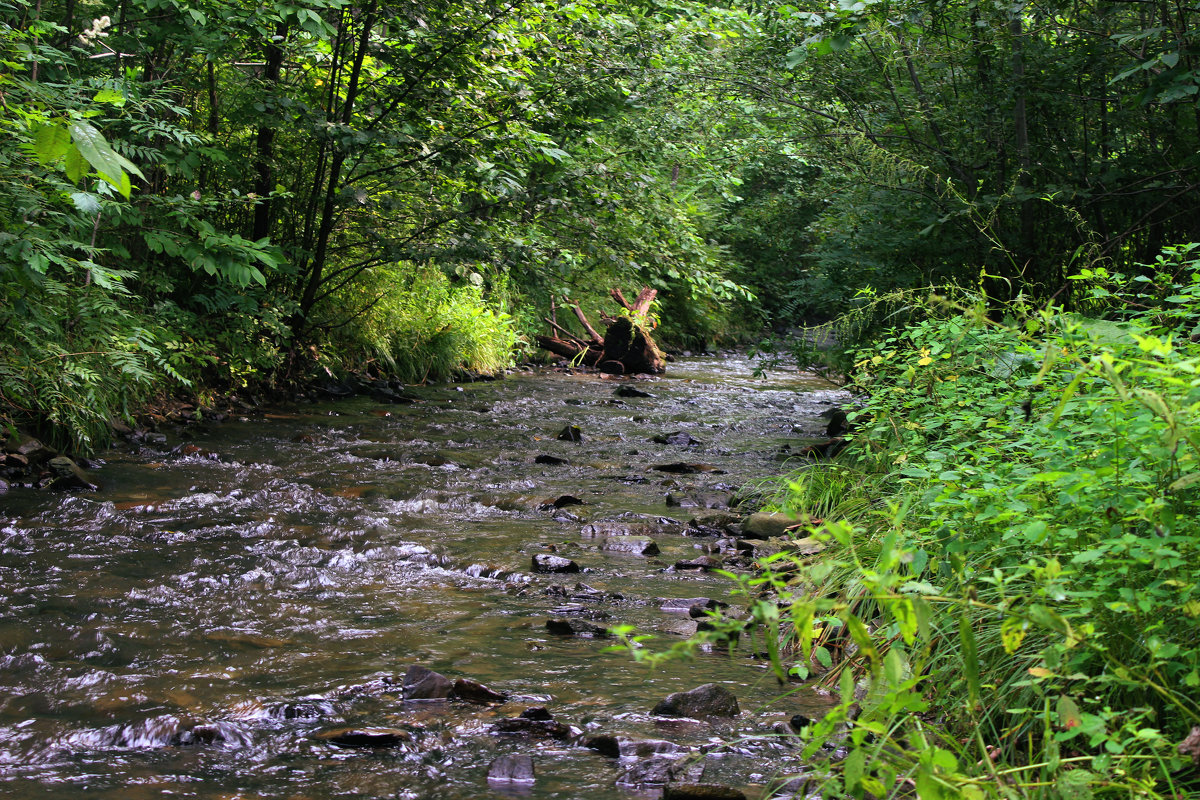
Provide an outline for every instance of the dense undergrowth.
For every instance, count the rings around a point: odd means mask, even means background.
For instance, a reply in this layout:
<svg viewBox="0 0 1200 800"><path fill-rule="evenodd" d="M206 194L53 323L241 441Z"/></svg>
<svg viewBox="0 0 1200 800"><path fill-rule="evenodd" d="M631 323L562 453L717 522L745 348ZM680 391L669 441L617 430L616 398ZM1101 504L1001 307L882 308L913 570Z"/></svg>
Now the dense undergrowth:
<svg viewBox="0 0 1200 800"><path fill-rule="evenodd" d="M866 401L851 417L857 426L843 460L794 472L776 498L780 507L823 519L807 531L828 546L816 559L782 554L764 560L762 574L741 580L747 594L772 598L754 606L755 618L774 629L776 663L796 677L816 679L839 694L838 707L803 732L811 756L843 737L849 755L815 768L827 796L1012 797L1184 797L1200 793L1200 777L1192 756L1177 747L1200 722L1200 426L1200 347L1192 341L1200 318L1200 265L1191 247L1171 249L1133 283L1096 269L1076 276L1077 285L1106 320L1015 304L1004 322L990 321L983 306L932 300L923 317L856 352L853 379Z"/></svg>

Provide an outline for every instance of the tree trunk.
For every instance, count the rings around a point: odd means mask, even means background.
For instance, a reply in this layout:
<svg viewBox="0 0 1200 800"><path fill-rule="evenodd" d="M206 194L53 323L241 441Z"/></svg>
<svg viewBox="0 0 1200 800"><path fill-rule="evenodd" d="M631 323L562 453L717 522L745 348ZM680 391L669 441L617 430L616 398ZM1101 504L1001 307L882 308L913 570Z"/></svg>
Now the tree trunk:
<svg viewBox="0 0 1200 800"><path fill-rule="evenodd" d="M587 340L575 336L558 324L547 320L563 336L536 336L538 346L562 357L611 374L662 374L665 370L665 359L651 336L648 321L648 310L656 295L656 290L645 287L631 305L619 289L613 289L610 293L614 300L628 311L628 315L604 318L607 331L602 337L591 324L577 303L572 305L575 314L588 336Z"/></svg>

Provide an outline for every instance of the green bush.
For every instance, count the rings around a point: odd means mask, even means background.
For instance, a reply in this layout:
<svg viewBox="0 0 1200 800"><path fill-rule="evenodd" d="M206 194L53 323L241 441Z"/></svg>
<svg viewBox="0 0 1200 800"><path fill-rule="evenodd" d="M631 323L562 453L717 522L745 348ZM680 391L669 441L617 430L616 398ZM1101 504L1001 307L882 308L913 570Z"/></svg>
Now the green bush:
<svg viewBox="0 0 1200 800"><path fill-rule="evenodd" d="M814 565L783 556L766 562L763 575L745 581L747 593L770 588L783 608L784 656L794 655L793 675L828 669L823 681L840 686L841 705L808 731L811 751L849 725L849 758L828 768L829 790L859 797L916 793L921 797L1010 797L1171 796L1200 786L1175 746L1200 719L1200 525L1196 518L1200 470L1200 349L1153 330L1154 314L1118 325L1047 311L1008 325L993 324L975 308L949 318L928 319L882 339L857 355L855 381L870 397L857 416L851 459L834 482L811 470L794 480L782 504L797 511L849 512L849 521L826 523L811 532L832 549ZM853 494L831 504L831 482Z"/></svg>

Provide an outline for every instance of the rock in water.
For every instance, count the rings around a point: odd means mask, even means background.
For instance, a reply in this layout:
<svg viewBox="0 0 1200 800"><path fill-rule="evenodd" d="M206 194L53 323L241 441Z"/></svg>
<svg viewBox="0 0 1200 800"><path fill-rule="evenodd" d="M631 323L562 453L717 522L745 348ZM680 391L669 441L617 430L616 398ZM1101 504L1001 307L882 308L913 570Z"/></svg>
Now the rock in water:
<svg viewBox="0 0 1200 800"><path fill-rule="evenodd" d="M714 683L708 683L687 692L673 693L656 705L650 712L654 715L703 719L707 717L735 717L741 712L736 698L729 690Z"/></svg>
<svg viewBox="0 0 1200 800"><path fill-rule="evenodd" d="M621 384L613 393L615 396L625 398L654 398L652 394L639 389L629 384Z"/></svg>
<svg viewBox="0 0 1200 800"><path fill-rule="evenodd" d="M402 729L388 728L351 728L347 727L325 731L316 734L316 738L344 747L373 748L395 747L412 740L412 735L407 731Z"/></svg>
<svg viewBox="0 0 1200 800"><path fill-rule="evenodd" d="M633 786L637 787L652 786L661 786L669 783L680 773L680 765L675 758L657 756L637 762L616 779L616 783L620 786Z"/></svg>
<svg viewBox="0 0 1200 800"><path fill-rule="evenodd" d="M580 569L577 563L563 557L546 553L539 553L532 556L532 570L536 573L578 573Z"/></svg>
<svg viewBox="0 0 1200 800"><path fill-rule="evenodd" d="M661 800L748 800L743 792L729 787L713 784L705 784L701 783L689 784L678 783L665 786Z"/></svg>
<svg viewBox="0 0 1200 800"><path fill-rule="evenodd" d="M482 684L473 680L461 678L454 681L452 697L459 700L480 705L499 705L507 701L507 695L493 690Z"/></svg>
<svg viewBox="0 0 1200 800"><path fill-rule="evenodd" d="M785 535L790 527L802 524L801 518L788 514L777 512L761 512L750 515L743 524L743 537L751 539L765 539Z"/></svg>
<svg viewBox="0 0 1200 800"><path fill-rule="evenodd" d="M448 699L454 688L453 682L443 675L420 665L413 665L408 668L403 681L403 696L405 700L425 700Z"/></svg>
<svg viewBox="0 0 1200 800"><path fill-rule="evenodd" d="M557 635L572 636L579 636L589 638L607 638L611 635L607 628L579 619L552 619L547 621L546 628L549 633Z"/></svg>
<svg viewBox="0 0 1200 800"><path fill-rule="evenodd" d="M490 782L515 783L535 783L535 772L532 757L525 755L512 755L500 757L492 761L488 768L487 779Z"/></svg>
<svg viewBox="0 0 1200 800"><path fill-rule="evenodd" d="M67 491L76 490L95 491L98 487L90 478L84 470L71 459L65 456L58 456L50 459L48 466L56 477L50 485L50 488L56 491Z"/></svg>

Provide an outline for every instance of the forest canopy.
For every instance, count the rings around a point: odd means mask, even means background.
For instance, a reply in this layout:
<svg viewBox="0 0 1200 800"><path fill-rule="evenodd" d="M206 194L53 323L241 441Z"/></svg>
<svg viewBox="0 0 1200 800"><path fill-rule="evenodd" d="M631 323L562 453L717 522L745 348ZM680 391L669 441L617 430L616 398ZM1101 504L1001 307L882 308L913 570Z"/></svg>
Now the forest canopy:
<svg viewBox="0 0 1200 800"><path fill-rule="evenodd" d="M1134 274L1165 247L1200 238L1194 199L1199 156L1195 9L1176 3L851 2L814 5L577 2L287 3L7 0L0 8L0 127L0 400L6 424L37 425L79 450L103 441L110 422L156 391L229 391L357 371L415 381L501 368L543 325L552 302L572 300L596 309L614 285L658 289L660 335L668 345L703 346L721 338L830 317L854 306L862 293L949 283L980 288L998 301L1021 295L1078 305L1068 275L1092 266Z"/></svg>

